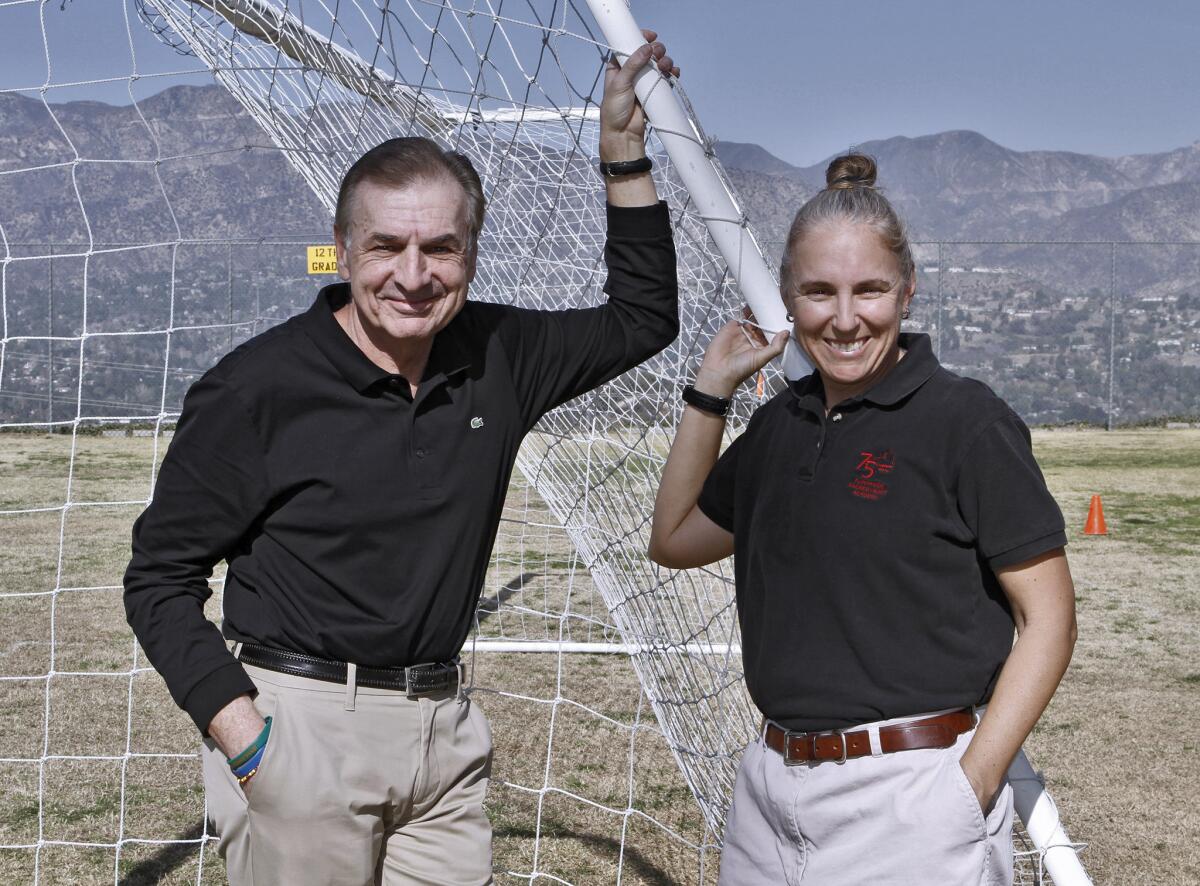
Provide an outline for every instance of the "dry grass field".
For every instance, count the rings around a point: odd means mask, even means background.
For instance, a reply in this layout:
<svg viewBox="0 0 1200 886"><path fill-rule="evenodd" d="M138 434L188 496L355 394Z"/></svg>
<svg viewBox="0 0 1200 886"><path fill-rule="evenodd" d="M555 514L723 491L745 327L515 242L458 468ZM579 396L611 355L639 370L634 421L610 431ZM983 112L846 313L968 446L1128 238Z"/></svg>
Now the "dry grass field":
<svg viewBox="0 0 1200 886"><path fill-rule="evenodd" d="M1090 844L1083 857L1097 884L1200 884L1200 650L1200 431L1131 430L1118 432L1036 431L1035 450L1066 517L1070 539L1068 552L1076 585L1080 640L1064 683L1026 746L1035 766L1043 769L1072 837ZM1081 535L1092 494L1102 495L1109 534L1101 538Z"/></svg>
<svg viewBox="0 0 1200 886"><path fill-rule="evenodd" d="M142 438L0 434L0 825L0 853L0 883L223 883L220 860L203 850L203 809L193 729L146 666L124 621L119 584L127 555L129 527L150 491L154 441ZM1038 431L1034 446L1068 521L1081 636L1067 679L1026 747L1035 766L1043 770L1072 837L1088 844L1083 861L1098 884L1200 884L1200 713L1200 431ZM621 656L488 653L472 657L474 698L490 714L496 742L494 784L489 804L495 828L496 870L550 875L575 883L677 883L714 883L719 854L656 726L627 660ZM589 593L589 584L560 540L540 543L536 582L519 580L525 552L498 550L492 590L517 587L527 596ZM1094 539L1080 535L1090 495L1102 494L1110 535ZM502 610L482 631L525 618Z"/></svg>

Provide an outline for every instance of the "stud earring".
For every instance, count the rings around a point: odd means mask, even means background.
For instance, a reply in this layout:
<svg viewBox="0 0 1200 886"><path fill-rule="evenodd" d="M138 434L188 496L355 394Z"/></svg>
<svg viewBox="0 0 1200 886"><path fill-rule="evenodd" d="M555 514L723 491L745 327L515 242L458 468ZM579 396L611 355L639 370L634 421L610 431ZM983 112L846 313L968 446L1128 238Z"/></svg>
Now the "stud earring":
<svg viewBox="0 0 1200 886"><path fill-rule="evenodd" d="M794 323L795 317L790 313L786 313L785 318L788 323Z"/></svg>

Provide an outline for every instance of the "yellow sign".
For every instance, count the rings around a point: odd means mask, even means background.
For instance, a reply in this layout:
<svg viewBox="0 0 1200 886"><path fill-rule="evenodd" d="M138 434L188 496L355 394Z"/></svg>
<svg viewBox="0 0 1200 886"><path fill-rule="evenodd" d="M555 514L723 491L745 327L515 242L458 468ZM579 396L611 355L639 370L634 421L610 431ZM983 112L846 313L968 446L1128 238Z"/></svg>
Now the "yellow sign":
<svg viewBox="0 0 1200 886"><path fill-rule="evenodd" d="M315 246L307 246L307 260L308 274L337 274L337 263L336 250L334 245L317 245Z"/></svg>

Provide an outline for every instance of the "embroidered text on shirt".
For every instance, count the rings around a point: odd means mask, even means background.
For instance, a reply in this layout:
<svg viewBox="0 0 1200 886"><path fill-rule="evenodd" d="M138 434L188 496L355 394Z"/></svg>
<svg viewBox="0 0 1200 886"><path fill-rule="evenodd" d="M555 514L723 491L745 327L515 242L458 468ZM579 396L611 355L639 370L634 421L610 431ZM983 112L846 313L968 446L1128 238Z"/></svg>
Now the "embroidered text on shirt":
<svg viewBox="0 0 1200 886"><path fill-rule="evenodd" d="M878 455L868 451L860 451L860 460L856 468L858 475L847 485L855 496L873 501L878 500L887 494L888 487L875 476L889 474L895 466L895 459L893 451L889 449Z"/></svg>

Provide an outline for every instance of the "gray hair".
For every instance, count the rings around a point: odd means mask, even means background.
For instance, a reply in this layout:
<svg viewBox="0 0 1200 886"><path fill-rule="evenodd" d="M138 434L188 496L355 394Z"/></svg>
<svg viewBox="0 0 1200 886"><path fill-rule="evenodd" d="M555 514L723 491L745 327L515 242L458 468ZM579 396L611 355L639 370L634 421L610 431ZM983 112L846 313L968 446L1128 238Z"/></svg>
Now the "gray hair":
<svg viewBox="0 0 1200 886"><path fill-rule="evenodd" d="M469 159L461 153L442 149L436 142L424 137L398 137L386 141L367 151L348 170L341 183L336 205L334 225L342 237L348 239L356 187L364 180L396 188L405 188L416 182L444 177L456 182L462 187L466 199L469 251L474 253L484 221L486 202L480 178Z"/></svg>
<svg viewBox="0 0 1200 886"><path fill-rule="evenodd" d="M885 247L896 256L901 272L901 282L905 288L912 283L915 275L915 266L905 226L890 203L875 186L877 167L874 158L861 154L849 154L832 160L826 172L827 187L805 203L796 214L789 230L780 269L781 290L786 294L792 286L791 256L795 245L815 227L832 222L848 222L868 225L878 233Z"/></svg>

